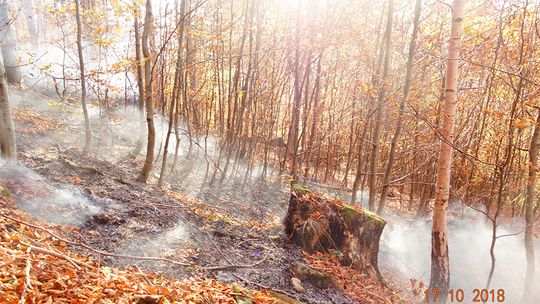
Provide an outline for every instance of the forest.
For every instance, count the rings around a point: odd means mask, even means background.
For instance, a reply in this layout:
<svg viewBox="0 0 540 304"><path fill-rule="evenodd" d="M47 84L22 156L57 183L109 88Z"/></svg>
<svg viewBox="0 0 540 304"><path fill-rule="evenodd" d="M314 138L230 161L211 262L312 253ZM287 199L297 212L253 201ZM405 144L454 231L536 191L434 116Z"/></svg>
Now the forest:
<svg viewBox="0 0 540 304"><path fill-rule="evenodd" d="M540 304L540 208L538 180L540 143L540 0L0 0L0 303L124 303L145 304L190 303L292 304L311 303L473 303Z"/></svg>

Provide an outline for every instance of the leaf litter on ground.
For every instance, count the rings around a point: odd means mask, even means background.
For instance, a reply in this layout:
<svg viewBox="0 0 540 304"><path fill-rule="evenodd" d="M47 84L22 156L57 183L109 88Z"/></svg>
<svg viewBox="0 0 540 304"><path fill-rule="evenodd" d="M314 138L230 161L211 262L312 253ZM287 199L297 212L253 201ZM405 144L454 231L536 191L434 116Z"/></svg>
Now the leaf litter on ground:
<svg viewBox="0 0 540 304"><path fill-rule="evenodd" d="M59 234L61 230L77 228L49 224L36 221L23 212L15 209L15 201L8 195L0 195L0 302L5 304L26 303L98 303L102 304L117 303L161 304L166 303L275 303L275 299L266 291L249 291L235 284L224 284L214 280L193 277L182 280L168 278L156 273L144 272L137 267L131 266L121 269L103 266L92 258L76 253L64 242L39 229L8 219L13 218L33 223Z"/></svg>

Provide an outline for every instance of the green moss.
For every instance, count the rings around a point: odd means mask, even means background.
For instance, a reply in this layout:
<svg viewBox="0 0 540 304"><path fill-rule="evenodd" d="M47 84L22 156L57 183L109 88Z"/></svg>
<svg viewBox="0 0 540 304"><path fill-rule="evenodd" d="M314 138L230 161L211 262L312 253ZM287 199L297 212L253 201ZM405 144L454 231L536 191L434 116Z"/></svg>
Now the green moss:
<svg viewBox="0 0 540 304"><path fill-rule="evenodd" d="M235 298L236 303L239 304L253 304L253 300L247 296L240 295L236 295Z"/></svg>
<svg viewBox="0 0 540 304"><path fill-rule="evenodd" d="M312 280L316 280L325 279L329 278L330 276L324 273L318 271L305 264L296 261L292 263L293 271L296 275L300 277L308 280L311 278ZM309 282L312 283L314 282Z"/></svg>
<svg viewBox="0 0 540 304"><path fill-rule="evenodd" d="M384 219L377 215L377 214L365 209L363 210L366 215L372 219L378 221L385 222Z"/></svg>
<svg viewBox="0 0 540 304"><path fill-rule="evenodd" d="M275 304L304 304L304 303L297 300L286 295L275 291L269 290L269 294L276 300Z"/></svg>
<svg viewBox="0 0 540 304"><path fill-rule="evenodd" d="M341 290L342 288L337 279L330 275L316 270L309 266L305 264L296 261L292 263L292 270L295 275L300 279L320 288L330 288L334 289Z"/></svg>
<svg viewBox="0 0 540 304"><path fill-rule="evenodd" d="M341 250L337 249L335 249L331 251L330 254L330 255L339 257L342 253Z"/></svg>
<svg viewBox="0 0 540 304"><path fill-rule="evenodd" d="M6 188L4 188L0 187L0 195L10 198L11 196L11 192Z"/></svg>
<svg viewBox="0 0 540 304"><path fill-rule="evenodd" d="M343 204L342 210L342 214L345 221L349 224L354 220L355 216L357 216L360 211L358 210L353 206L347 204ZM364 209L363 208L361 212L362 212L370 218L370 219L383 222L385 221L381 217L374 213L368 210Z"/></svg>
<svg viewBox="0 0 540 304"><path fill-rule="evenodd" d="M239 225L239 223L227 215L223 215L221 218L222 221L230 225L235 226Z"/></svg>
<svg viewBox="0 0 540 304"><path fill-rule="evenodd" d="M312 192L307 186L298 184L292 184L292 190L295 192L304 194L307 193L312 193Z"/></svg>
<svg viewBox="0 0 540 304"><path fill-rule="evenodd" d="M342 210L342 214L345 221L350 224L354 219L357 216L358 212L353 206L345 204L343 204Z"/></svg>

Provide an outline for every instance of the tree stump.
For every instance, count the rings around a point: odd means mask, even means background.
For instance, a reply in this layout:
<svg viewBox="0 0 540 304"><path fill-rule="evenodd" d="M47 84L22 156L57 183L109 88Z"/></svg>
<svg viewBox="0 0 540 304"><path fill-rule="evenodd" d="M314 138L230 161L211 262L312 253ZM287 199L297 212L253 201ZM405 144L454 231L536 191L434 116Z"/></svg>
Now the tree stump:
<svg viewBox="0 0 540 304"><path fill-rule="evenodd" d="M350 266L378 279L382 279L378 267L379 240L386 223L382 218L358 206L351 206L340 200L327 200L314 194L305 187L294 186L291 194L288 211L284 222L285 226L285 231L290 240L301 247L309 253L339 251L341 265Z"/></svg>

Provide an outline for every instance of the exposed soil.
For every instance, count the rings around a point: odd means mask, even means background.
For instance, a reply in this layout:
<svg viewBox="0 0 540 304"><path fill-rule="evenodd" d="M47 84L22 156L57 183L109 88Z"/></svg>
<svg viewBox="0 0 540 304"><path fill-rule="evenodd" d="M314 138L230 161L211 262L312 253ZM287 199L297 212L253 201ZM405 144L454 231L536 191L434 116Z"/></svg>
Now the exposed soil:
<svg viewBox="0 0 540 304"><path fill-rule="evenodd" d="M99 147L100 154L82 155L79 149L82 137L80 124L74 122L78 111L65 105L51 105L51 100L32 92L23 92L15 90L15 94L23 97L21 102L17 102L16 119L20 163L44 176L52 186L62 189L78 189L103 211L87 217L78 230L87 243L96 249L124 255L159 256L193 264L198 267L179 266L164 262L145 261L115 257L102 257L102 263L113 266L136 265L142 269L163 273L169 276L182 278L192 276L216 278L224 282L245 282L253 288L270 288L283 291L302 301L313 303L354 303L333 290L322 290L306 284L307 293L297 293L290 285L292 263L303 259L303 254L297 247L286 243L281 222L289 193L279 187L280 181L260 182L256 186L233 180L221 188L225 196L218 197L208 190L212 185L204 185L196 196L187 197L179 193L186 184L179 174L169 177L167 191L152 186L153 180L147 185L136 180L141 164L141 159L134 160L127 158L132 143L126 138L114 138L114 146ZM102 124L94 123L95 136L116 136L108 132ZM238 188L258 198L250 202L248 196L244 196L246 201L237 201L242 195ZM223 270L204 270L204 267L227 266L233 264L232 268ZM69 212L82 212L78 210L58 210L60 216L69 216ZM24 119L26 114L41 118L38 122L34 119ZM178 166L182 172L182 163L191 163L187 157ZM71 239L78 239L78 235L69 231Z"/></svg>

